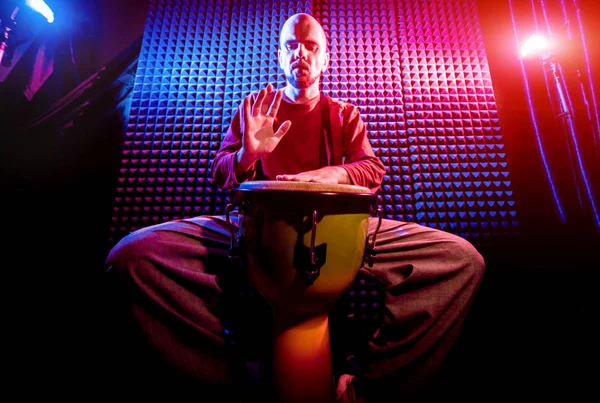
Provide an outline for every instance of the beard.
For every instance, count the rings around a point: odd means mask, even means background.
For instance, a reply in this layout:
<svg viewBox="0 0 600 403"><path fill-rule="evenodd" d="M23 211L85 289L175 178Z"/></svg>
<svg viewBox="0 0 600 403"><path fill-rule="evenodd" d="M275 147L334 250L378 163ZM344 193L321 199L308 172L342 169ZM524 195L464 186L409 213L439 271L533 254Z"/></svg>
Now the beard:
<svg viewBox="0 0 600 403"><path fill-rule="evenodd" d="M305 89L311 86L319 79L320 75L314 76L305 76L307 75L296 76L292 71L290 74L286 75L286 79L288 83L297 89Z"/></svg>

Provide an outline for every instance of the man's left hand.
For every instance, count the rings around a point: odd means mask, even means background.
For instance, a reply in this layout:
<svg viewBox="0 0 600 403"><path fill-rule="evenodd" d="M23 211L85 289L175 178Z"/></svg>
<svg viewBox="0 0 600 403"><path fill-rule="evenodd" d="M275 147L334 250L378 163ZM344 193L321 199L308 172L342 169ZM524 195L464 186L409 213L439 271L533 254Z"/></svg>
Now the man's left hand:
<svg viewBox="0 0 600 403"><path fill-rule="evenodd" d="M275 180L282 181L289 181L312 182L331 184L351 184L349 176L347 172L344 168L336 166L332 166L326 167L317 170L309 171L293 175L277 175Z"/></svg>

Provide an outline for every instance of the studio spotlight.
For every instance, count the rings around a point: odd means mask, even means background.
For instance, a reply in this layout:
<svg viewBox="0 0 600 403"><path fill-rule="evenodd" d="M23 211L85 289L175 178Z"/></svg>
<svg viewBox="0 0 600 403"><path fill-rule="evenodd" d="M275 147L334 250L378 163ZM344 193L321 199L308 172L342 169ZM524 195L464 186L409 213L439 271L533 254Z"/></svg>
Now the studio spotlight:
<svg viewBox="0 0 600 403"><path fill-rule="evenodd" d="M26 0L24 3L32 9L40 13L47 19L48 23L52 23L54 20L54 13L46 3L42 0Z"/></svg>
<svg viewBox="0 0 600 403"><path fill-rule="evenodd" d="M551 57L552 51L553 46L551 41L547 37L537 34L533 34L521 47L521 57L525 58L534 57L539 57L545 59Z"/></svg>
<svg viewBox="0 0 600 403"><path fill-rule="evenodd" d="M0 64L6 66L11 66L11 56L9 51L5 60L4 56L7 50L10 32L14 30L17 25L16 18L18 13L23 4L41 15L50 23L54 22L54 14L50 7L42 0L26 0L23 2L19 2L8 18L5 18L0 21Z"/></svg>

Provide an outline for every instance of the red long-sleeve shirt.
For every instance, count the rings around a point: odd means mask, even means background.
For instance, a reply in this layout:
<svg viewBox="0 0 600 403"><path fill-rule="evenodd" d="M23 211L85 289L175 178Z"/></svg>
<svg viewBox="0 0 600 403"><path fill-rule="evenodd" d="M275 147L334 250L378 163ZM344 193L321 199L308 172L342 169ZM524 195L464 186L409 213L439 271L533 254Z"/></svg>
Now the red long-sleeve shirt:
<svg viewBox="0 0 600 403"><path fill-rule="evenodd" d="M324 137L321 131L321 110L318 96L303 104L293 103L284 96L274 122L275 132L284 121L290 120L292 125L273 152L263 157L241 178L236 178L235 171L236 154L242 144L242 137L240 125L241 106L236 112L220 148L211 166L211 174L217 185L227 188L239 186L238 179L242 182L246 180L273 180L279 174L295 174L322 168L319 151ZM369 188L372 192L376 192L382 181L385 170L384 165L374 154L367 136L366 128L356 107L348 103L328 97L331 126L334 139L342 139L342 161L340 166L347 171L352 184Z"/></svg>

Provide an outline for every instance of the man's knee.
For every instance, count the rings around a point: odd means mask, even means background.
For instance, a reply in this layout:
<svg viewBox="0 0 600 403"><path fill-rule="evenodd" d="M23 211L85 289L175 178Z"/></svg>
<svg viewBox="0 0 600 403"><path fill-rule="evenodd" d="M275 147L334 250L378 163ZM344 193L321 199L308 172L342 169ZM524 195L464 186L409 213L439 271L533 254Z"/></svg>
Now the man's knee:
<svg viewBox="0 0 600 403"><path fill-rule="evenodd" d="M116 275L122 276L127 273L139 266L137 262L148 257L153 248L156 243L156 236L152 230L139 230L122 238L110 251L105 261L105 267L107 272L111 272Z"/></svg>
<svg viewBox="0 0 600 403"><path fill-rule="evenodd" d="M461 262L462 274L471 280L475 280L476 284L480 282L485 270L485 262L483 257L477 249L468 241L463 238L457 236L455 239L453 255L457 257Z"/></svg>

